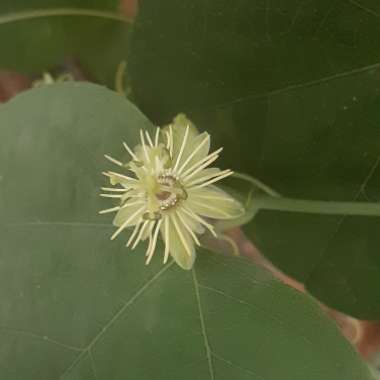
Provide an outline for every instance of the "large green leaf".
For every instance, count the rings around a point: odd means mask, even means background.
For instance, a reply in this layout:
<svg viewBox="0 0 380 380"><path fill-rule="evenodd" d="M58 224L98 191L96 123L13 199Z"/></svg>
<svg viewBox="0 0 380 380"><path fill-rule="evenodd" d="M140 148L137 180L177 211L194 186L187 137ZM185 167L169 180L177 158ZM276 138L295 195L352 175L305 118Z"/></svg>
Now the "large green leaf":
<svg viewBox="0 0 380 380"><path fill-rule="evenodd" d="M130 56L133 87L136 101L144 112L153 119L166 121L179 111L187 112L197 125L214 133L215 145L225 145L224 164L238 171L250 173L287 197L340 201L379 201L380 113L380 18L380 5L372 1L323 0L299 1L220 0L206 3L200 0L166 0L158 2L141 1L139 18L134 31ZM272 212L262 212L246 230L266 255L285 272L306 283L307 288L324 302L343 311L362 318L380 319L380 300L377 289L380 285L379 218L327 216Z"/></svg>
<svg viewBox="0 0 380 380"><path fill-rule="evenodd" d="M194 271L184 271L172 263L162 266L159 256L146 268L141 248L132 254L126 249L123 237L112 243L108 238L113 230L109 216L97 216L97 211L105 206L98 196L99 187L105 182L100 173L106 167L102 154L112 152L117 158L122 155L121 141L126 140L132 145L136 142L138 128L151 128L151 124L136 108L123 98L101 87L88 84L68 83L37 89L24 93L0 108L0 297L0 377L4 380L29 379L33 380L72 379L82 380L111 379L178 379L331 380L369 380L370 375L366 366L312 299L281 284L265 271L247 261L200 251Z"/></svg>
<svg viewBox="0 0 380 380"><path fill-rule="evenodd" d="M43 71L59 68L69 70L73 62L79 66L88 79L113 86L118 65L122 61L127 59L126 54L130 24L122 15L117 13L119 1L113 0L82 1L74 0L42 0L36 1L16 0L0 2L0 42L2 49L0 64L1 69L10 69L37 76Z"/></svg>

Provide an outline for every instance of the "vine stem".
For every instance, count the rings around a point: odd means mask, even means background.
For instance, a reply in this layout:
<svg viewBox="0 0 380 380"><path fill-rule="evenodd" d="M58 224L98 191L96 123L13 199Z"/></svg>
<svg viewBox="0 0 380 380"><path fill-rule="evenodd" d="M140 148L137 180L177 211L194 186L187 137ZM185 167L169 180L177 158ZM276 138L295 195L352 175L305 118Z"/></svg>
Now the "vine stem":
<svg viewBox="0 0 380 380"><path fill-rule="evenodd" d="M0 25L15 22L31 19L58 16L78 16L95 17L113 20L127 23L131 23L131 20L124 16L115 12L90 9L68 8L56 8L54 9L38 9L20 12L11 13L0 16Z"/></svg>
<svg viewBox="0 0 380 380"><path fill-rule="evenodd" d="M261 189L261 190L270 195L274 197L280 197L280 194L278 193L274 190L257 179L247 174L242 173L238 172L234 172L232 176L232 177L243 180L249 182L254 185L254 187Z"/></svg>
<svg viewBox="0 0 380 380"><path fill-rule="evenodd" d="M255 178L243 173L234 173L233 177L249 182L256 188L258 188L268 195L254 196L251 200L252 206L256 211L261 209L291 212L332 215L340 215L373 216L380 217L380 202L346 202L328 201L312 200L294 199L283 197L271 188Z"/></svg>
<svg viewBox="0 0 380 380"><path fill-rule="evenodd" d="M281 197L261 196L252 200L256 209L283 211L305 213L335 215L340 215L373 216L380 217L380 203L360 202L343 202L327 201L311 200L293 199Z"/></svg>

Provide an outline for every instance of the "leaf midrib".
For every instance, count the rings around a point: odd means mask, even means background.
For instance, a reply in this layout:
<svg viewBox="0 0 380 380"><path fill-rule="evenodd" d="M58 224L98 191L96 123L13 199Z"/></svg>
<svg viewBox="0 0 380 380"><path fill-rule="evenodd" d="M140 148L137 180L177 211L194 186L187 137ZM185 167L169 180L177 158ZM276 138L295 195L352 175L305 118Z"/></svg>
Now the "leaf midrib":
<svg viewBox="0 0 380 380"><path fill-rule="evenodd" d="M195 267L192 270L192 276L194 287L197 304L199 315L200 321L200 325L205 348L208 365L210 380L215 380L214 367L212 357L212 351L209 342L203 311L202 306L199 289L199 283L197 277Z"/></svg>
<svg viewBox="0 0 380 380"><path fill-rule="evenodd" d="M84 222L82 221L34 221L36 222L29 221L31 222L9 223L3 223L8 227L44 227L49 226L72 227L85 227L106 228L114 228L113 224L107 223Z"/></svg>

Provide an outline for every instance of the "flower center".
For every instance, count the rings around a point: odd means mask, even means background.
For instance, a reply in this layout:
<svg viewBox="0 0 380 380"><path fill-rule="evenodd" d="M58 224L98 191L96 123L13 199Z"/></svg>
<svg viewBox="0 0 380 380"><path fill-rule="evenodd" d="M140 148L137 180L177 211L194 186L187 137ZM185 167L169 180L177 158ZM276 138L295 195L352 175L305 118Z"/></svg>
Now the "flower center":
<svg viewBox="0 0 380 380"><path fill-rule="evenodd" d="M164 211L169 209L175 207L181 199L187 199L187 194L178 180L174 176L165 174L159 176L157 180L160 186L160 190L156 193L156 197L159 203L160 210Z"/></svg>

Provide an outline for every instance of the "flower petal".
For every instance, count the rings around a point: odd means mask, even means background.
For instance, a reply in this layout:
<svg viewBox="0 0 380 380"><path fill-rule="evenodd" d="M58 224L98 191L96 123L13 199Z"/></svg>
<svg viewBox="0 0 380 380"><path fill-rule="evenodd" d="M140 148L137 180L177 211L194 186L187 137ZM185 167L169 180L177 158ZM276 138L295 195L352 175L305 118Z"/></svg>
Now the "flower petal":
<svg viewBox="0 0 380 380"><path fill-rule="evenodd" d="M136 199L132 199L128 201L127 201L117 213L113 221L113 225L119 227L131 216L135 213L138 212L136 211L144 205L141 201L136 201ZM146 210L143 210L134 217L126 226L127 227L133 226L137 224L141 218L145 211Z"/></svg>
<svg viewBox="0 0 380 380"><path fill-rule="evenodd" d="M198 181L202 182L201 180L205 178L204 182L208 179L213 178L211 177L215 177L222 171L218 168L214 167L213 168L209 168L203 169L197 173L193 175L189 174L183 182L184 185L187 186Z"/></svg>
<svg viewBox="0 0 380 380"><path fill-rule="evenodd" d="M176 163L185 137L187 126L189 129L186 143L183 150L178 168L180 168L186 163L184 170L207 156L210 148L210 141L209 134L205 132L200 134L192 122L182 113L175 117L172 124L173 140L173 162ZM194 155L189 159L192 154ZM165 130L168 130L166 126ZM200 148L196 148L200 146ZM192 153L196 150L196 152Z"/></svg>
<svg viewBox="0 0 380 380"><path fill-rule="evenodd" d="M191 167L201 160L207 156L210 148L210 139L208 133L204 132L205 133L198 134L194 136L188 135L187 143L184 149L181 159L179 167L182 172Z"/></svg>
<svg viewBox="0 0 380 380"><path fill-rule="evenodd" d="M149 237L152 232L154 226L154 222L153 221L149 223L148 226L143 232L141 236L141 241L145 241Z"/></svg>
<svg viewBox="0 0 380 380"><path fill-rule="evenodd" d="M191 229L195 234L199 235L204 233L205 229L201 224L190 217L190 216L179 209L177 212L179 213L182 219Z"/></svg>
<svg viewBox="0 0 380 380"><path fill-rule="evenodd" d="M244 212L244 208L239 202L222 190L214 186L207 186L203 188L193 189L188 191L188 198L186 202L187 207L197 214L214 219L230 219L238 217Z"/></svg>
<svg viewBox="0 0 380 380"><path fill-rule="evenodd" d="M192 268L196 257L194 245L190 235L180 221L175 215L175 213L170 214L164 217L169 219L163 223L162 222L161 231L162 237L164 241L165 245L168 245L170 254L179 266L184 269L189 270ZM169 238L165 239L165 226L168 222L168 237Z"/></svg>
<svg viewBox="0 0 380 380"><path fill-rule="evenodd" d="M125 189L133 187L136 183L137 182L132 179L128 179L124 178L114 175L110 175L110 184L114 186L118 184L122 185Z"/></svg>

